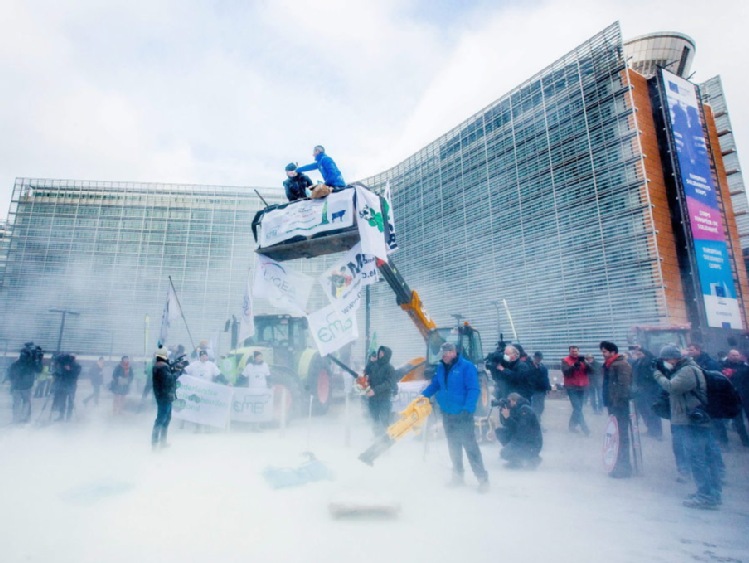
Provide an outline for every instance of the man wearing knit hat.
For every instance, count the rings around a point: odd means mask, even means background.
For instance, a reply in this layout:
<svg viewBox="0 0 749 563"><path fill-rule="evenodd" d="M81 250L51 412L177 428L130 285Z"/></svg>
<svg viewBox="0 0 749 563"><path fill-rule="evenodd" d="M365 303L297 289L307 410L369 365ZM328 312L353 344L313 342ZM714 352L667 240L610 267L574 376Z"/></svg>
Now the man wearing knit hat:
<svg viewBox="0 0 749 563"><path fill-rule="evenodd" d="M290 202L307 198L307 188L311 188L313 184L312 180L306 175L297 170L297 165L292 162L287 165L285 169L287 177L283 184L287 198Z"/></svg>

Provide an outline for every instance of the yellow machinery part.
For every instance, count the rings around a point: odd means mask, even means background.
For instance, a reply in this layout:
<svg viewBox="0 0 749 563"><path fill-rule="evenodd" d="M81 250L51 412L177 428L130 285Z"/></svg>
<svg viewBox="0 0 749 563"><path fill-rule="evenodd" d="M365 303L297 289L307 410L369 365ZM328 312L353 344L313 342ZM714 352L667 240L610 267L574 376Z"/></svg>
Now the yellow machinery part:
<svg viewBox="0 0 749 563"><path fill-rule="evenodd" d="M387 428L387 435L393 440L399 439L410 431L415 431L424 423L432 412L432 408L429 401L426 397L420 396L407 405L405 409L399 413L401 418Z"/></svg>

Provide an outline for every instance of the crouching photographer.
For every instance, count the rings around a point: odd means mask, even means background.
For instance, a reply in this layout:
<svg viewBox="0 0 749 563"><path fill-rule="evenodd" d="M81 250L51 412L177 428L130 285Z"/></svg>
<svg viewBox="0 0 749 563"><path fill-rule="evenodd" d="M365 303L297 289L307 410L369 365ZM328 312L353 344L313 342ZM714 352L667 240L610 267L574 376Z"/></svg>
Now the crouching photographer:
<svg viewBox="0 0 749 563"><path fill-rule="evenodd" d="M528 400L517 393L510 393L507 398L492 402L493 406L499 406L501 427L496 430L497 438L503 447L500 453L500 457L507 461L507 466L513 468L525 467L536 468L542 460L539 455L543 445L543 441L539 421Z"/></svg>

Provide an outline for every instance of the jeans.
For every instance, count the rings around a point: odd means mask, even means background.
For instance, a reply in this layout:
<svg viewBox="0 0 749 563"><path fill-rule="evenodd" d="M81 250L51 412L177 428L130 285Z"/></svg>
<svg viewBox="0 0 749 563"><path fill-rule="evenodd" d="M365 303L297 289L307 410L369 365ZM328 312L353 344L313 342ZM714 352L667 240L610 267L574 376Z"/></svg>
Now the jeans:
<svg viewBox="0 0 749 563"><path fill-rule="evenodd" d="M157 399L157 414L152 433L152 444L155 445L159 443L166 444L168 427L171 419L172 401L166 397L162 399Z"/></svg>
<svg viewBox="0 0 749 563"><path fill-rule="evenodd" d="M87 405L90 400L93 399L96 406L99 406L100 390L101 385L93 385L92 394L84 399L84 405Z"/></svg>
<svg viewBox="0 0 749 563"><path fill-rule="evenodd" d="M541 421L541 416L545 409L545 404L546 392L537 392L532 394L531 401L531 406L539 421L539 424Z"/></svg>
<svg viewBox="0 0 749 563"><path fill-rule="evenodd" d="M630 424L629 407L626 405L622 407L608 407L609 414L615 416L617 420L619 436L619 444L617 461L611 473L618 474L630 474L632 470L630 458Z"/></svg>
<svg viewBox="0 0 749 563"><path fill-rule="evenodd" d="M710 425L700 425L691 424L685 425L687 434L692 475L697 486L697 498L711 502L717 502L721 501L722 489L720 471L717 459L714 455L715 448L719 449ZM714 448L711 443L715 444Z"/></svg>
<svg viewBox="0 0 749 563"><path fill-rule="evenodd" d="M672 443L672 447L675 459L677 470L680 475L688 475L691 471L690 466L688 444L687 425L675 425L671 424Z"/></svg>
<svg viewBox="0 0 749 563"><path fill-rule="evenodd" d="M602 385L591 384L588 391L590 399L591 407L593 409L594 413L598 414L603 411L603 406Z"/></svg>
<svg viewBox="0 0 749 563"><path fill-rule="evenodd" d="M13 423L26 423L30 421L31 415L31 389L27 389L23 390L12 390L13 405L12 407L13 415Z"/></svg>
<svg viewBox="0 0 749 563"><path fill-rule="evenodd" d="M370 398L368 403L369 411L373 421L375 435L378 436L384 434L390 424L391 414L391 400L374 400Z"/></svg>
<svg viewBox="0 0 749 563"><path fill-rule="evenodd" d="M59 413L57 420L70 420L74 407L76 388L62 387L58 387L54 392L52 411L58 411Z"/></svg>
<svg viewBox="0 0 749 563"><path fill-rule="evenodd" d="M453 467L453 473L462 477L464 472L463 461L463 449L465 451L474 474L480 482L488 481L488 474L483 464L483 458L476 439L473 414L464 412L459 414L451 414L443 413L443 424L448 444L448 448Z"/></svg>
<svg viewBox="0 0 749 563"><path fill-rule="evenodd" d="M635 401L638 413L640 414L647 428L647 434L652 437L658 438L662 438L662 419L653 413L651 406L658 398L657 394L647 393L643 393L636 396Z"/></svg>
<svg viewBox="0 0 749 563"><path fill-rule="evenodd" d="M587 434L589 430L585 421L582 409L585 395L585 387L568 387L568 396L573 410L572 411L569 421L569 429L573 430L576 426L580 426L583 431Z"/></svg>

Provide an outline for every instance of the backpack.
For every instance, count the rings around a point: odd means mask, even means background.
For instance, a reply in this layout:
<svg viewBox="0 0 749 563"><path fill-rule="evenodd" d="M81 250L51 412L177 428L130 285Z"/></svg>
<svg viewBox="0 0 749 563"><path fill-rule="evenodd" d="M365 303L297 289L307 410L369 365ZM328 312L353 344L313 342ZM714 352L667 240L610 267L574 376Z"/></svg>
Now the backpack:
<svg viewBox="0 0 749 563"><path fill-rule="evenodd" d="M703 408L712 419L732 419L738 416L741 412L741 399L737 391L729 379L719 371L702 369L706 383L707 404Z"/></svg>

